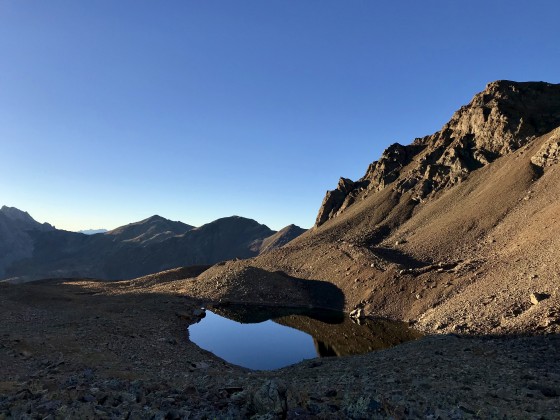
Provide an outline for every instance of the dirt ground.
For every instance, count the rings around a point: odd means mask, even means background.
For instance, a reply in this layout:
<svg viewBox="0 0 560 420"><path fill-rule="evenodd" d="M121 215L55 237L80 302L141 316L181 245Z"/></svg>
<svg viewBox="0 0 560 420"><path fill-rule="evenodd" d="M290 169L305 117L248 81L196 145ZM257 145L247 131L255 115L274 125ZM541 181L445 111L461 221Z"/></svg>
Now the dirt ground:
<svg viewBox="0 0 560 420"><path fill-rule="evenodd" d="M442 418L558 418L560 403L560 337L556 334L523 337L505 336L485 337L450 335L433 335L392 348L359 356L313 359L277 371L257 372L231 365L196 346L188 340L187 326L196 320L192 312L201 306L198 300L179 291L194 279L177 280L171 275L114 283L86 280L54 280L24 285L0 285L0 418L56 419L61 418L169 419L192 418Z"/></svg>

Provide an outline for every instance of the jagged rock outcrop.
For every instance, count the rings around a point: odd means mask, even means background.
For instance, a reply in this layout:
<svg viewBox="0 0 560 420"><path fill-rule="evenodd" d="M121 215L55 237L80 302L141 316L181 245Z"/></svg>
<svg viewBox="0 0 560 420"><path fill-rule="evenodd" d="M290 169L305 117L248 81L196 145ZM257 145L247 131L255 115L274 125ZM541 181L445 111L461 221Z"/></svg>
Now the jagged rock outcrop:
<svg viewBox="0 0 560 420"><path fill-rule="evenodd" d="M484 91L476 95L468 105L461 107L441 130L432 135L416 139L411 145L405 146L395 143L386 150L379 160L370 165L364 177L356 182L342 178L336 190L327 192L316 221L316 227L336 216L359 198L364 197L371 191L378 191L390 185L396 191L400 193L411 191L415 200L420 202L434 195L439 191L453 186L463 181L470 172L488 164L497 158L520 148L533 139L549 132L560 125L560 85L541 82L526 82L496 81L487 85ZM535 160L535 165L541 166L547 162L554 162L558 155L558 143L552 141Z"/></svg>
<svg viewBox="0 0 560 420"><path fill-rule="evenodd" d="M366 184L355 182L349 179L341 177L335 190L328 191L323 201L316 220L316 227L335 216L337 212L342 211L350 205L352 204L356 196Z"/></svg>
<svg viewBox="0 0 560 420"><path fill-rule="evenodd" d="M560 127L553 132L548 140L541 147L537 154L531 158L531 162L538 167L543 169L550 166L560 163Z"/></svg>

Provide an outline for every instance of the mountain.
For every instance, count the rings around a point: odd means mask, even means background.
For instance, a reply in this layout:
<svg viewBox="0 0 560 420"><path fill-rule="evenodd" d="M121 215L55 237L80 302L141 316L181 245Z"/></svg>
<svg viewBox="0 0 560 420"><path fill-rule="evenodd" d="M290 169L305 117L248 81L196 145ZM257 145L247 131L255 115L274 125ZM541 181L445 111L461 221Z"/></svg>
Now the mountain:
<svg viewBox="0 0 560 420"><path fill-rule="evenodd" d="M143 275L182 266L213 264L227 259L252 257L258 254L261 242L276 232L253 220L237 216L220 219L188 231L181 235L177 235L160 242L155 242L139 247L120 247L104 261L104 278L116 279L137 277Z"/></svg>
<svg viewBox="0 0 560 420"><path fill-rule="evenodd" d="M156 215L144 220L126 225L107 232L105 234L111 236L114 242L130 242L145 246L151 243L157 243L174 236L183 234L194 228L194 227L178 221L172 221Z"/></svg>
<svg viewBox="0 0 560 420"><path fill-rule="evenodd" d="M362 308L369 314L414 322L421 328L429 331L497 334L533 331L560 332L560 294L558 290L560 265L560 85L541 82L496 81L491 83L468 104L460 108L440 131L413 141L408 145L393 144L367 168L365 175L357 181L341 178L336 188L326 194L317 216L316 226L283 247L244 261L232 261L204 272L196 283L196 292L210 300L237 300L237 291L244 290L243 298L252 302L280 304L298 301L297 289L287 289L282 301L267 302L276 293L279 272L290 282L305 280L323 281L335 286L344 297L343 309ZM228 284L227 288L215 289L215 283ZM260 285L252 295L248 285ZM185 285L183 293L189 293L189 285Z"/></svg>
<svg viewBox="0 0 560 420"><path fill-rule="evenodd" d="M183 223L169 220L157 215L104 233L89 235L56 229L47 224L42 225L33 220L28 214L17 209L4 207L0 213L0 276L14 282L53 277L92 277L104 279L128 279L182 266L212 264L227 259L252 257L259 253L264 240L277 232L253 220L236 216L220 219L197 228Z"/></svg>
<svg viewBox="0 0 560 420"><path fill-rule="evenodd" d="M14 262L31 256L33 251L33 242L29 232L32 231L51 231L55 229L49 224L41 224L37 222L26 212L21 211L16 208L4 206L0 210L0 277L4 275L4 268Z"/></svg>
<svg viewBox="0 0 560 420"><path fill-rule="evenodd" d="M284 228L267 238L263 240L262 245L261 243L260 253L267 252L285 245L292 240L304 233L306 230L299 227L293 224L290 224Z"/></svg>

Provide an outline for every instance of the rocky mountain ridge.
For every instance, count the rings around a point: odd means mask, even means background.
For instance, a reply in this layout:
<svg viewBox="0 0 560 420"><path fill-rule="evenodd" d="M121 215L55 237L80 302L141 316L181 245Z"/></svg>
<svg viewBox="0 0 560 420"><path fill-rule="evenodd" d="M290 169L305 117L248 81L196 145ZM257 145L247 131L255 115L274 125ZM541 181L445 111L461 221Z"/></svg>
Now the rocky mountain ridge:
<svg viewBox="0 0 560 420"><path fill-rule="evenodd" d="M441 130L431 135L416 139L408 146L395 143L385 150L379 160L370 164L363 178L355 182L342 177L335 190L328 191L324 199L316 220L316 226L319 226L351 206L356 200L363 199L372 192L376 192L390 186L400 194L412 191L414 200L420 202L463 181L471 172L488 164L500 157L518 149L537 137L547 133L560 125L560 86L543 82L515 82L503 80L489 83L483 92L476 95L469 104L461 107Z"/></svg>
<svg viewBox="0 0 560 420"><path fill-rule="evenodd" d="M138 222L132 223L107 232L94 235L59 230L47 224L39 224L27 213L14 208L3 207L0 216L0 277L14 282L53 277L95 277L105 279L121 279L132 278L180 266L212 264L226 259L251 257L265 251L263 245L267 239L267 250L280 246L295 236L293 230L276 232L253 220L235 216L220 219L197 228L181 222L175 222L156 215Z"/></svg>

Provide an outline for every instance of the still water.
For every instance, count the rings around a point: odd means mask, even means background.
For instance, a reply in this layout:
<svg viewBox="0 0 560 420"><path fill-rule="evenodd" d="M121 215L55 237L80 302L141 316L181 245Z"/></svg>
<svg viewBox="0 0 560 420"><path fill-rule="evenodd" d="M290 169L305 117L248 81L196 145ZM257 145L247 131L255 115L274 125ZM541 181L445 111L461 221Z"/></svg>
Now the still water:
<svg viewBox="0 0 560 420"><path fill-rule="evenodd" d="M200 347L233 364L257 370L271 370L297 363L305 359L366 353L372 351L393 346L420 337L419 333L408 328L405 324L381 319L368 319L358 323L342 313L322 310L305 310L290 308L269 308L253 306L232 305L225 307L206 309L206 316L197 323L189 326L189 339Z"/></svg>

